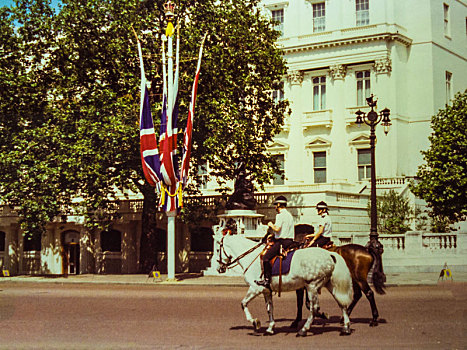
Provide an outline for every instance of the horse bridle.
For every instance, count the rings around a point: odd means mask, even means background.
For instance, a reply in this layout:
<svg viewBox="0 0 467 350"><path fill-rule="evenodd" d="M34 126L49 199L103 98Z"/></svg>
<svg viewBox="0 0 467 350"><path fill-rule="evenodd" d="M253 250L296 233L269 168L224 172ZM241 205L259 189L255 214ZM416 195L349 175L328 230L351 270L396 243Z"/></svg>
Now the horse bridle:
<svg viewBox="0 0 467 350"><path fill-rule="evenodd" d="M219 260L217 261L219 264L219 273L225 273L227 269L229 269L233 268L238 265L240 265L239 262L242 258L246 256L255 250L263 244L264 243L260 242L256 245L240 255L232 261L232 256L228 255L225 250L223 241L225 237L226 236L223 236L219 243ZM222 260L222 255L223 253L226 257L227 262L225 264Z"/></svg>

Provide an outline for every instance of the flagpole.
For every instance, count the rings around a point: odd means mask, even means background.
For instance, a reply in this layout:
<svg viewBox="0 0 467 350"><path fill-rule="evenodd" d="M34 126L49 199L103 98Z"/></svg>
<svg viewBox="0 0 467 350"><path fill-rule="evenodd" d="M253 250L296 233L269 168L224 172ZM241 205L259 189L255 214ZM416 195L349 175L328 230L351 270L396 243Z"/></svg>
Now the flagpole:
<svg viewBox="0 0 467 350"><path fill-rule="evenodd" d="M173 57L173 31L172 22L174 15L174 4L169 1L165 4L166 16L168 23L166 32L167 42L167 124L166 126L167 136L172 133L173 112L174 106L174 80ZM176 207L175 210L166 211L167 217L167 264L168 280L175 280L175 223L177 212ZM171 186L167 186L168 194L172 194L170 190L176 186L176 183L172 183ZM169 203L171 198L166 198Z"/></svg>
<svg viewBox="0 0 467 350"><path fill-rule="evenodd" d="M160 199L159 206L165 210L167 215L167 271L169 280L175 280L176 246L175 242L176 232L176 219L179 209L182 205L182 195L188 176L189 161L191 148L191 135L193 124L194 107L203 46L206 35L204 36L200 48L196 74L193 85L187 124L184 134L184 151L181 169L178 169L178 160L175 156L177 145L177 125L178 113L177 102L179 71L179 47L180 43L179 24L174 28L173 24L175 4L169 0L164 5L167 22L166 34L162 36L163 91L163 98L160 131L158 144L154 128L154 124L150 108L149 93L147 88L141 47L136 34L141 68L141 95L140 118L140 149L143 169L145 177L151 186L160 189ZM174 54L173 47L175 30L176 34L175 71L174 73ZM167 41L167 51L164 49Z"/></svg>

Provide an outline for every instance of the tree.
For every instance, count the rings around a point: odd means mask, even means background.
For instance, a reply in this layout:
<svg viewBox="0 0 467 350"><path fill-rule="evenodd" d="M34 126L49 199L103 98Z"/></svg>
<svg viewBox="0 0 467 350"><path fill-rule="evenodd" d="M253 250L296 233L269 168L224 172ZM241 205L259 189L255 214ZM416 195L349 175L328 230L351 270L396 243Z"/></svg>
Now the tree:
<svg viewBox="0 0 467 350"><path fill-rule="evenodd" d="M397 234L404 233L410 229L408 222L413 218L414 211L410 204L408 199L393 190L389 190L379 197L378 196L377 207L378 231L382 233ZM368 204L368 214L370 217L370 201Z"/></svg>
<svg viewBox="0 0 467 350"><path fill-rule="evenodd" d="M432 211L431 216L445 218L453 222L464 220L467 214L467 126L467 90L462 93L458 93L450 106L440 110L437 115L433 116L431 123L432 133L429 139L431 143L430 148L426 151L422 151L426 163L420 166L417 173L417 180L411 185L411 189L415 195L425 200Z"/></svg>
<svg viewBox="0 0 467 350"><path fill-rule="evenodd" d="M0 100L0 194L2 200L18 209L22 228L30 236L41 233L45 227L60 211L60 207L71 200L71 192L58 184L64 180L57 149L61 148L61 142L54 129L54 108L49 102L52 92L51 87L56 83L56 73L50 65L51 49L49 44L54 36L52 27L54 12L46 1L21 1L12 11L5 7L0 10L1 28Z"/></svg>
<svg viewBox="0 0 467 350"><path fill-rule="evenodd" d="M143 222L143 236L150 240L155 234L156 193L145 181L141 169L137 121L139 110L139 64L133 27L142 43L146 72L149 78L156 125L160 116L162 76L160 39L165 30L163 0L63 0L60 10L55 14L46 0L18 0L11 14L2 16L2 25L9 29L1 37L19 71L20 82L16 83L4 64L0 73L8 77L7 83L19 92L13 102L10 95L0 95L2 108L1 132L12 136L2 141L0 168L8 170L0 181L0 194L7 203L20 206L25 231L31 230L39 217L38 233L63 208L73 206L72 198L81 197L79 205L87 216L89 225L110 223L115 214L112 205L128 188L144 195ZM204 33L208 32L199 85L193 132L192 170L208 161L214 175L222 182L234 178L236 163L241 159L245 161L248 170L259 185L269 182L277 165L266 151L267 145L280 129L287 107L287 101L274 102L271 91L280 88L280 81L286 70L281 51L274 45L279 34L268 19L261 14L257 0L229 1L197 1L179 0L177 4L177 17L181 24L182 40L181 44L180 125L186 120L189 99L200 41ZM34 145L34 154L31 160L21 157L31 149ZM21 46L26 42L29 52Z"/></svg>

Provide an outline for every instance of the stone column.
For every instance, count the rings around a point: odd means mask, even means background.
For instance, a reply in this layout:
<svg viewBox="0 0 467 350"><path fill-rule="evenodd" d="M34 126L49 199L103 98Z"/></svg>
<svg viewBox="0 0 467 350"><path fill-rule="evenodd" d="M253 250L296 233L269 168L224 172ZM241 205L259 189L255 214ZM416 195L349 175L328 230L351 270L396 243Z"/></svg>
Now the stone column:
<svg viewBox="0 0 467 350"><path fill-rule="evenodd" d="M61 259L60 255L59 246L55 246L55 227L51 226L42 234L41 243L41 252L40 256L41 262L41 273L46 274L61 274Z"/></svg>
<svg viewBox="0 0 467 350"><path fill-rule="evenodd" d="M332 103L332 121L333 119L332 127L329 138L332 140L332 145L327 158L328 160L328 176L327 181L334 183L342 183L348 181L344 165L348 159L352 159L350 154L350 150L347 143L345 116L345 103ZM331 101L343 101L345 94L344 82L346 75L346 66L341 64L330 65L329 74L332 84L326 85L332 87L329 91L327 98L327 105L331 106Z"/></svg>
<svg viewBox="0 0 467 350"><path fill-rule="evenodd" d="M376 175L380 177L382 173L386 177L391 177L396 175L397 164L398 160L398 142L392 142L397 140L397 136L398 130L395 118L397 113L394 92L396 91L395 80L390 78L392 70L392 60L388 57L383 57L375 60L373 69L375 74L375 83L372 87L372 91L378 100L377 108L379 112L386 107L391 110L392 125L388 134L384 135L384 127L380 125L376 127L377 141L378 145L375 150L376 154ZM378 161L382 159L386 161Z"/></svg>
<svg viewBox="0 0 467 350"><path fill-rule="evenodd" d="M302 105L303 107L302 98L303 91L302 86L304 75L303 71L288 71L288 80L290 87L290 100L293 101L291 106L292 112L289 118L289 122L290 128L288 138L288 142L290 147L286 156L285 171L285 175L286 179L285 184L288 185L300 184L304 182L303 173L303 160L305 155L304 148L302 125Z"/></svg>
<svg viewBox="0 0 467 350"><path fill-rule="evenodd" d="M10 227L9 231L6 236L7 237L6 246L7 247L6 252L6 261L4 265L9 271L11 275L18 274L19 270L20 258L20 250L18 237L19 235L18 229L18 225L12 224Z"/></svg>
<svg viewBox="0 0 467 350"><path fill-rule="evenodd" d="M91 233L87 230L86 230L84 226L81 226L80 233L80 274L86 274L95 272L95 256L96 252L95 251L94 244Z"/></svg>

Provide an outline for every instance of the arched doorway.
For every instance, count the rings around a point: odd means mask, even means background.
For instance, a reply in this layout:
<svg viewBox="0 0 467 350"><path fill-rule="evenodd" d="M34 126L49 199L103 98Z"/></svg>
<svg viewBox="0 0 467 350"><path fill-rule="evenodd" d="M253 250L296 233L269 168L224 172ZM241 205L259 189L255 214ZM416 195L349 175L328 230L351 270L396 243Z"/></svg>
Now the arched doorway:
<svg viewBox="0 0 467 350"><path fill-rule="evenodd" d="M78 231L70 230L62 233L63 251L63 273L67 275L70 274L79 274L80 269L80 246L79 244L80 234Z"/></svg>

